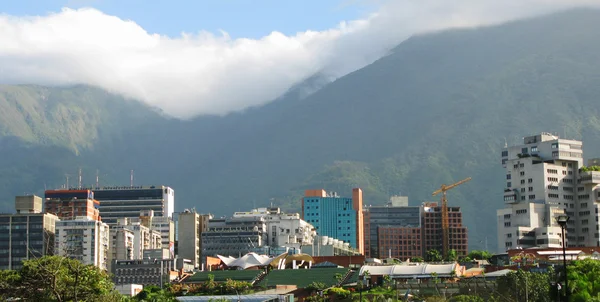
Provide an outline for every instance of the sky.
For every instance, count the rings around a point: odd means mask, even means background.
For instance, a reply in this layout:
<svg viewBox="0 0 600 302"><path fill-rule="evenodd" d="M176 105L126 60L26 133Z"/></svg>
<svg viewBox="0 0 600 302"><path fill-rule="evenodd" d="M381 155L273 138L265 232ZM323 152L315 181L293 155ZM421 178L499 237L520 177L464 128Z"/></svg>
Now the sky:
<svg viewBox="0 0 600 302"><path fill-rule="evenodd" d="M22 0L0 2L0 83L13 84L63 85L88 84L158 107L171 116L186 119L205 114L221 115L268 103L285 93L289 88L318 73L333 80L365 66L387 54L395 46L412 35L445 29L489 25L552 12L576 6L599 6L600 1L594 0L291 0L177 0L171 1L125 0Z"/></svg>

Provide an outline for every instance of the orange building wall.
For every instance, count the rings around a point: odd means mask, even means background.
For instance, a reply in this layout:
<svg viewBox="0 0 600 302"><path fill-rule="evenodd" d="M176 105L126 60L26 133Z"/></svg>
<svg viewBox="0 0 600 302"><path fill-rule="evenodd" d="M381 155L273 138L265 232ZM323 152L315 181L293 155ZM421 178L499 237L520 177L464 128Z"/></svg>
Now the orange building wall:
<svg viewBox="0 0 600 302"><path fill-rule="evenodd" d="M305 197L326 197L326 191L323 189L320 189L316 190L305 190Z"/></svg>
<svg viewBox="0 0 600 302"><path fill-rule="evenodd" d="M353 207L357 214L357 219L356 223L357 231L356 237L357 247L360 253L363 255L365 254L364 233L364 229L363 206L363 199L362 190L359 188L353 188L352 193Z"/></svg>

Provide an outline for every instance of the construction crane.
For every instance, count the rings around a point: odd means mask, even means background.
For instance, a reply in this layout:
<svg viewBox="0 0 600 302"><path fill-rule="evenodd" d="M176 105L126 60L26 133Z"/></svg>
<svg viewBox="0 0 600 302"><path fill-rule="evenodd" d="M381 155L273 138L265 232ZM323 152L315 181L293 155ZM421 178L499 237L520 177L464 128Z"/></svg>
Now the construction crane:
<svg viewBox="0 0 600 302"><path fill-rule="evenodd" d="M471 180L471 176L467 178L453 184L449 185L442 184L439 189L432 193L432 197L442 193L441 203L442 213L442 253L444 257L447 257L449 250L449 220L447 200L446 193L447 191L456 187Z"/></svg>

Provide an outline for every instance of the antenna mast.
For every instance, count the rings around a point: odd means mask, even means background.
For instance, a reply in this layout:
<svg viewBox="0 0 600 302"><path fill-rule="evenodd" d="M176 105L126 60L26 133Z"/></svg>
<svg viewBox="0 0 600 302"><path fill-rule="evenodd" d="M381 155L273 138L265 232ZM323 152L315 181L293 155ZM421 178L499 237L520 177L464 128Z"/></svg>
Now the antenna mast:
<svg viewBox="0 0 600 302"><path fill-rule="evenodd" d="M133 187L134 179L134 172L133 168L130 172L130 187Z"/></svg>
<svg viewBox="0 0 600 302"><path fill-rule="evenodd" d="M82 185L82 170L83 169L79 168L78 173L78 189L81 189Z"/></svg>
<svg viewBox="0 0 600 302"><path fill-rule="evenodd" d="M99 171L97 168L96 175L96 183L95 187L98 188L99 188Z"/></svg>

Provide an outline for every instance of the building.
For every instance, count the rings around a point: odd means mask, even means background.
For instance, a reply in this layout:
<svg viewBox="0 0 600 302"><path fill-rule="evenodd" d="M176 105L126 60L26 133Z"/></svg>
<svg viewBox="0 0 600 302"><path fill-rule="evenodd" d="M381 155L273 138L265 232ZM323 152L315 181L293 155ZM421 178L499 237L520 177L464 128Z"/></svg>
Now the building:
<svg viewBox="0 0 600 302"><path fill-rule="evenodd" d="M57 221L56 226L56 241L55 248L56 254L76 259L85 264L94 265L106 271L108 263L110 236L108 224L95 220L87 216L78 216L68 220Z"/></svg>
<svg viewBox="0 0 600 302"><path fill-rule="evenodd" d="M104 187L94 189L94 196L100 203L99 209L104 221L110 225L116 224L118 218L136 218L140 217L140 211L145 210L152 210L155 217L168 217L172 218L174 209L174 190L169 187L163 186L152 186L148 187L136 186L126 186L124 187Z"/></svg>
<svg viewBox="0 0 600 302"><path fill-rule="evenodd" d="M527 248L536 246L549 248L562 247L561 228L556 222L556 216L566 212L571 218L567 226L567 241L569 246L597 246L599 241L597 215L598 207L595 202L597 198L595 194L600 179L594 180L595 172L578 172L583 165L582 141L562 139L546 132L538 135L524 137L523 144L502 148L502 166L506 169L506 180L504 192L504 208L497 211L498 247L499 252L517 248Z"/></svg>
<svg viewBox="0 0 600 302"><path fill-rule="evenodd" d="M15 199L15 206L17 210L17 214L0 214L0 269L19 270L22 266L22 261L30 259L54 254L55 224L59 220L56 215L47 213L41 213L42 205L42 199L34 195L27 196L17 196Z"/></svg>
<svg viewBox="0 0 600 302"><path fill-rule="evenodd" d="M258 217L264 217L267 231L265 244L271 248L284 247L289 247L298 249L303 245L308 245L312 244L316 233L313 226L300 218L300 213L283 213L280 208L262 208L254 209L249 212L235 212L233 218Z"/></svg>
<svg viewBox="0 0 600 302"><path fill-rule="evenodd" d="M300 250L302 254L307 254L313 256L319 257L330 256L355 256L362 255L358 250L350 246L350 243L344 242L340 240L326 236L317 236L311 245L302 245Z"/></svg>
<svg viewBox="0 0 600 302"><path fill-rule="evenodd" d="M201 236L204 231L208 229L209 220L213 217L210 215L199 214L193 211L186 210L178 215L177 230L178 235L177 238L178 251L177 255L182 258L191 259L194 267L199 267L202 262L202 245Z"/></svg>
<svg viewBox="0 0 600 302"><path fill-rule="evenodd" d="M424 202L421 207L422 231L421 236L422 240L423 256L430 250L434 249L442 252L443 248L442 211L442 207L436 202ZM465 257L468 253L468 234L467 229L463 224L463 220L462 213L459 207L448 206L449 232L448 246L449 250L455 250L458 257Z"/></svg>
<svg viewBox="0 0 600 302"><path fill-rule="evenodd" d="M350 243L350 246L357 249L362 254L364 254L364 231L362 190L358 188L353 189L352 198L342 197L338 196L337 193L328 193L324 190L309 190L305 191L305 196L302 200L302 218L307 222L313 225L318 235L332 237Z"/></svg>
<svg viewBox="0 0 600 302"><path fill-rule="evenodd" d="M365 251L366 258L394 258L403 259L414 257L421 257L423 253L421 241L421 208L418 206L408 206L408 197L402 196L393 196L387 204L383 206L369 206L364 208Z"/></svg>
<svg viewBox="0 0 600 302"><path fill-rule="evenodd" d="M117 225L110 228L111 240L111 247L108 264L111 265L112 260L125 260L142 259L145 251L162 248L161 235L159 231L151 229L139 223L131 223L130 219L126 218L122 218L118 220Z"/></svg>
<svg viewBox="0 0 600 302"><path fill-rule="evenodd" d="M113 260L110 271L113 275L114 283L118 286L124 284L141 284L145 286L150 285L162 286L168 284L178 278L182 277L183 273L193 271L194 267L189 259L179 258L174 258L170 257L171 252L167 249L151 249L144 251L143 259L135 260Z"/></svg>
<svg viewBox="0 0 600 302"><path fill-rule="evenodd" d="M211 219L208 225L208 229L203 232L201 238L203 263L205 257L210 256L218 256L216 255L239 257L246 254L250 251L265 245L267 237L266 221L265 217L259 216L254 217L238 217ZM181 253L181 246L179 250Z"/></svg>
<svg viewBox="0 0 600 302"><path fill-rule="evenodd" d="M83 216L88 217L93 220L101 221L98 209L99 201L94 199L94 194L91 190L85 189L80 190L45 190L45 197L44 212L56 215L61 219L70 219Z"/></svg>

